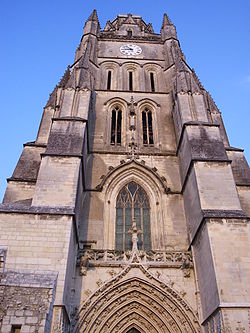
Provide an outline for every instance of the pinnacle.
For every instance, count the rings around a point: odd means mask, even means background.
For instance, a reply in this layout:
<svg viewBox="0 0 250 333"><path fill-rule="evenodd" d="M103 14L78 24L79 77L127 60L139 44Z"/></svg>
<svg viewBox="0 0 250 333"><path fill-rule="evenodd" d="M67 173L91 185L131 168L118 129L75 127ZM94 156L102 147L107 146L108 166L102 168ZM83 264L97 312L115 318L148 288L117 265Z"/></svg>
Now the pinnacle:
<svg viewBox="0 0 250 333"><path fill-rule="evenodd" d="M92 21L99 22L96 9L95 8L89 17L87 21Z"/></svg>
<svg viewBox="0 0 250 333"><path fill-rule="evenodd" d="M164 13L163 19L162 28L167 25L173 25L166 13Z"/></svg>

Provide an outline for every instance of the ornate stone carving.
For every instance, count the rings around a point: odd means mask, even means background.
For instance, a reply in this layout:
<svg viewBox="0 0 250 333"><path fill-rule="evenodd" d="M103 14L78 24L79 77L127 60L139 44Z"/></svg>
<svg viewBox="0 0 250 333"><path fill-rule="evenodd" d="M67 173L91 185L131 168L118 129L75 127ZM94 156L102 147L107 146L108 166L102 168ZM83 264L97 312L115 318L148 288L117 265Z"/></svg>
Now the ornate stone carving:
<svg viewBox="0 0 250 333"><path fill-rule="evenodd" d="M129 160L125 162L126 161L124 161L117 166L116 167L110 166L109 166L107 174L100 177L101 181L95 188L95 190L102 191L104 185L108 178L116 171L121 169L134 163L140 167L142 167L146 169L146 171L149 171L156 177L163 187L165 193L167 193L171 192L170 188L167 186L166 179L164 176L160 176L158 172L157 168L147 166L144 160L139 161L138 158L130 158L136 155L134 150L134 154L129 154L128 158Z"/></svg>
<svg viewBox="0 0 250 333"><path fill-rule="evenodd" d="M246 331L244 327L242 325L241 321L238 321L237 324L236 332L239 333L246 333Z"/></svg>
<svg viewBox="0 0 250 333"><path fill-rule="evenodd" d="M81 258L81 266L80 271L81 275L86 275L89 262L88 259L89 259L87 255L83 255Z"/></svg>
<svg viewBox="0 0 250 333"><path fill-rule="evenodd" d="M165 283L156 278L140 263L128 265L119 273L106 282L100 285L96 292L92 293L82 306L77 315L78 320L73 332L116 332L123 333L135 325L143 332L201 332L196 315L180 295ZM137 277L131 278L125 278L128 273L131 269L139 269L145 275L145 280Z"/></svg>
<svg viewBox="0 0 250 333"><path fill-rule="evenodd" d="M80 250L79 254L81 266L81 274L86 276L87 268L95 266L110 267L125 266L131 263L136 263L145 265L148 267L173 267L182 269L185 277L190 277L190 269L192 269L193 265L192 257L191 252L171 251L162 252L160 251L150 251L146 252L137 250L136 252L136 256L133 256L133 251L101 250L88 249L84 251Z"/></svg>

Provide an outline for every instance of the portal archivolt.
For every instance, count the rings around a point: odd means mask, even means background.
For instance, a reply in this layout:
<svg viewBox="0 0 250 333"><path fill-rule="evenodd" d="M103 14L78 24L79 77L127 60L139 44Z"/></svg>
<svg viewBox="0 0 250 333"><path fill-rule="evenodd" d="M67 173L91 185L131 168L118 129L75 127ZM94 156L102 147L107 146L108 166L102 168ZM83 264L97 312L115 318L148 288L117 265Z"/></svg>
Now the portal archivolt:
<svg viewBox="0 0 250 333"><path fill-rule="evenodd" d="M140 333L148 332L157 333L193 333L200 332L200 328L194 314L187 304L169 287L162 288L146 281L136 278L132 278L122 282L111 286L107 288L103 287L103 291L100 290L89 299L83 306L79 313L79 320L74 332L95 333L127 333L132 329L136 330Z"/></svg>

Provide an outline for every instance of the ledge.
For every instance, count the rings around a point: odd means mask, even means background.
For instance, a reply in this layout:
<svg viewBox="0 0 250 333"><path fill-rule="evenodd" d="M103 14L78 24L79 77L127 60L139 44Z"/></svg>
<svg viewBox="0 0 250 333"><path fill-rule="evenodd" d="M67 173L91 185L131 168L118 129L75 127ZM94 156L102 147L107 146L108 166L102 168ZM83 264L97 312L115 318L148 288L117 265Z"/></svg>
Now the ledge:
<svg viewBox="0 0 250 333"><path fill-rule="evenodd" d="M238 219L245 218L250 219L246 213L244 211L240 210L203 210L203 219L210 218L230 218Z"/></svg>
<svg viewBox="0 0 250 333"><path fill-rule="evenodd" d="M77 157L82 159L83 157L83 155L81 154L73 154L57 153L58 154L52 153L43 153L42 152L41 157L49 156L60 157Z"/></svg>
<svg viewBox="0 0 250 333"><path fill-rule="evenodd" d="M244 211L240 210L201 210L201 220L198 226L194 231L193 234L193 238L191 233L190 232L188 236L189 238L189 249L193 245L199 233L203 226L206 222L207 219L219 219L219 220L223 219L227 219L232 220L232 219L245 220L244 223L246 223L246 221L250 221L250 218Z"/></svg>
<svg viewBox="0 0 250 333"><path fill-rule="evenodd" d="M47 144L41 144L35 142L35 141L33 142L28 142L23 144L23 148L24 147L28 146L33 147L46 148L47 146Z"/></svg>
<svg viewBox="0 0 250 333"><path fill-rule="evenodd" d="M58 208L46 206L42 207L37 207L33 206L29 207L12 203L10 204L0 204L0 213L8 213L13 214L11 213L23 214L54 215L65 215L74 216L75 214L74 210L73 208L65 207L56 207Z"/></svg>
<svg viewBox="0 0 250 333"><path fill-rule="evenodd" d="M78 117L54 117L56 118L52 118L52 122L55 121L67 121L80 122L84 122L82 123L88 122L88 120L84 118Z"/></svg>
<svg viewBox="0 0 250 333"><path fill-rule="evenodd" d="M10 177L11 178L7 178L7 182L13 181L14 182L18 182L31 183L35 184L37 180L37 178L31 179L20 178Z"/></svg>
<svg viewBox="0 0 250 333"><path fill-rule="evenodd" d="M228 151L233 151L244 152L244 149L233 147L225 147L225 150Z"/></svg>

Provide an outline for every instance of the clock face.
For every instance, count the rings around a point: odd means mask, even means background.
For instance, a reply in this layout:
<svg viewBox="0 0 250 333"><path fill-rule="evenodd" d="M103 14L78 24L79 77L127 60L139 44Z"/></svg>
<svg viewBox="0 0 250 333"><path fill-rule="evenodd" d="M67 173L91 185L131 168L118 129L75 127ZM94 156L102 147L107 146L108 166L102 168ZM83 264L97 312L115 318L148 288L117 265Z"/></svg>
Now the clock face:
<svg viewBox="0 0 250 333"><path fill-rule="evenodd" d="M131 44L127 44L120 47L120 52L125 55L137 55L141 54L142 50L138 45Z"/></svg>

